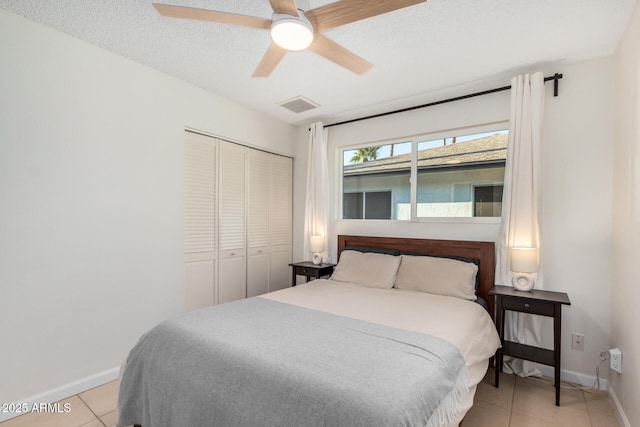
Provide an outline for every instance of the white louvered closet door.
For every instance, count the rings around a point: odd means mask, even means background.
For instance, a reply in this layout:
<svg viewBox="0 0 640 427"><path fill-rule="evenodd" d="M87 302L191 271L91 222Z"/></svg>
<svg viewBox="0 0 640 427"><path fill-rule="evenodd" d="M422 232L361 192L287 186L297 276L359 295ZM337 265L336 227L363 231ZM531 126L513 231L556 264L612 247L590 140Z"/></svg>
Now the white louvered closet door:
<svg viewBox="0 0 640 427"><path fill-rule="evenodd" d="M245 230L246 214L246 175L245 160L247 151L245 147L231 143L221 142L219 146L219 265L218 292L218 303L224 303L246 297L246 234Z"/></svg>
<svg viewBox="0 0 640 427"><path fill-rule="evenodd" d="M198 309L215 304L216 284L216 216L217 194L216 189L217 147L218 141L213 138L185 131L184 184L184 248L185 282L185 307L187 311Z"/></svg>
<svg viewBox="0 0 640 427"><path fill-rule="evenodd" d="M247 226L248 230L247 241L248 250L247 267L247 298L267 293L269 289L270 239L270 191L271 159L273 155L258 150L248 149L248 197Z"/></svg>
<svg viewBox="0 0 640 427"><path fill-rule="evenodd" d="M271 190L270 205L271 209L270 232L271 239L270 250L270 258L269 291L279 290L290 286L290 273L292 230L292 158L274 155L271 158L271 177L270 182Z"/></svg>

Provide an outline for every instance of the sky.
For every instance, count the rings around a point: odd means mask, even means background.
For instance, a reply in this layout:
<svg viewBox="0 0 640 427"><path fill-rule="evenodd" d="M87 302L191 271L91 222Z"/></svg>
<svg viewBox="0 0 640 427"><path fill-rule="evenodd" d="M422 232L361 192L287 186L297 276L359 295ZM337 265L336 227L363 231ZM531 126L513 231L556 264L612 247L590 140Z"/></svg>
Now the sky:
<svg viewBox="0 0 640 427"><path fill-rule="evenodd" d="M475 134L458 136L456 138L456 143L460 143L497 134L508 134L508 130L502 130L496 131ZM417 141L418 145L418 150L424 150L444 145L442 137L441 139L424 141ZM394 143L394 155L406 154L411 152L411 141ZM381 145L378 154L378 159L388 158L390 154L391 144ZM343 165L347 165L355 152L356 152L355 148L343 151ZM446 145L451 144L452 138L446 138Z"/></svg>

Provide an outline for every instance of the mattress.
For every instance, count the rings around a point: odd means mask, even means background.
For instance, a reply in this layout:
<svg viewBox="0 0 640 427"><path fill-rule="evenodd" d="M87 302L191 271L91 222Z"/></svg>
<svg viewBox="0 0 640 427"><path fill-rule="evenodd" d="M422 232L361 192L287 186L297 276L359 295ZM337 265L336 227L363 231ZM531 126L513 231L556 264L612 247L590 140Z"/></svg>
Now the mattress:
<svg viewBox="0 0 640 427"><path fill-rule="evenodd" d="M469 390L456 408L457 418L451 425L457 425L471 407L477 384L483 379L488 367L488 361L500 346L500 341L492 319L483 307L474 302L457 298L404 290L371 288L353 284L322 279L318 279L306 284L263 295L259 297L334 314L392 327L426 334L441 338L451 343L459 349L466 363L469 380Z"/></svg>

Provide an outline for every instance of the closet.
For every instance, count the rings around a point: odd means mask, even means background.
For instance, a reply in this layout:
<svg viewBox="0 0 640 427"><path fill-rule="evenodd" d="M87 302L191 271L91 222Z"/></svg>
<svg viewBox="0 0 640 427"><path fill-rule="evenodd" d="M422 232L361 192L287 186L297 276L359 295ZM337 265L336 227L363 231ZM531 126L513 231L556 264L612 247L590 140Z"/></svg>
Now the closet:
<svg viewBox="0 0 640 427"><path fill-rule="evenodd" d="M185 294L187 311L257 295L290 286L289 265L291 259L292 217L292 159L219 139L187 131L185 135L184 227Z"/></svg>

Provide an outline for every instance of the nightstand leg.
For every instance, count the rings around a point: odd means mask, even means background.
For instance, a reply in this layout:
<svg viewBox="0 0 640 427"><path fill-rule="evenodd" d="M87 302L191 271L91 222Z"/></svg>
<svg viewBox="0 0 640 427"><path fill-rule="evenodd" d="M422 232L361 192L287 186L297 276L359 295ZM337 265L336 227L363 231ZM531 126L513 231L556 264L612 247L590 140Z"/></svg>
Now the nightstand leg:
<svg viewBox="0 0 640 427"><path fill-rule="evenodd" d="M499 368L499 360L501 359L499 354L497 354L501 351L499 349L496 353L495 358L495 367L494 371L495 371L494 385L497 389L499 386L499 373L500 375Z"/></svg>
<svg viewBox="0 0 640 427"><path fill-rule="evenodd" d="M496 296L495 301L495 310L494 314L496 318L496 323L498 330L499 337L502 343L504 340L504 311L502 308L502 298ZM503 360L503 355L502 348L497 350L495 358L495 377L494 384L497 389L499 386L499 377L502 370Z"/></svg>
<svg viewBox="0 0 640 427"><path fill-rule="evenodd" d="M555 304L554 323L554 367L556 395L556 406L560 406L560 376L561 368L560 370L561 358L561 304Z"/></svg>

